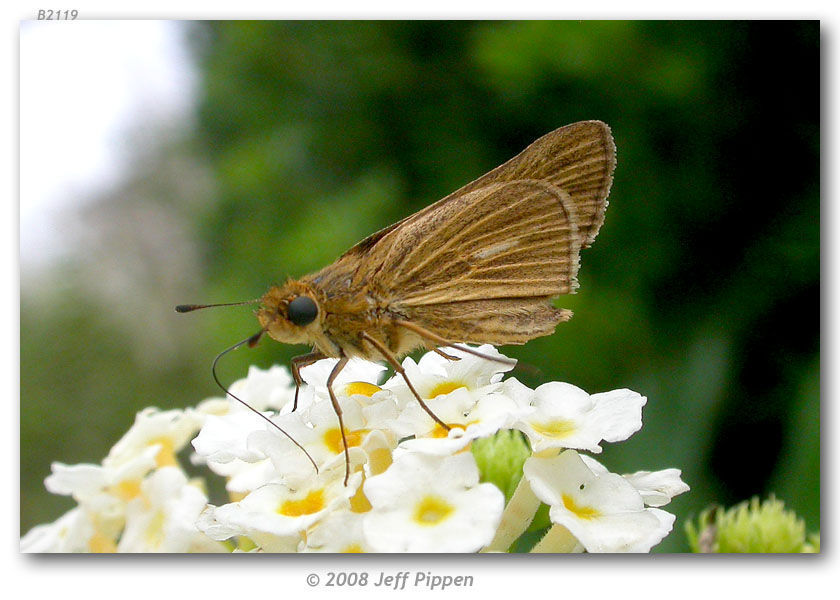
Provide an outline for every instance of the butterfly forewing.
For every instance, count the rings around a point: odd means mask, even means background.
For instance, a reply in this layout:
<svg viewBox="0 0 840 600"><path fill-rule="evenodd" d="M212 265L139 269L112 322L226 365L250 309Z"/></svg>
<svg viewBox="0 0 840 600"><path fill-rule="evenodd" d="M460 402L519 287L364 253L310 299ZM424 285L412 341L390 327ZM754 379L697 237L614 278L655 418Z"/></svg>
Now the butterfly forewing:
<svg viewBox="0 0 840 600"><path fill-rule="evenodd" d="M551 333L558 322L568 319L572 313L551 307L550 298L575 291L579 250L593 241L603 221L616 153L608 126L598 121L586 121L563 127L540 138L514 158L438 202L363 240L313 279L330 294L344 297L362 290L380 306L447 339L469 342L502 344L519 343ZM362 310L361 297L355 304Z"/></svg>
<svg viewBox="0 0 840 600"><path fill-rule="evenodd" d="M427 213L388 234L380 243L387 243L388 251L372 287L378 296L388 298L397 309L447 302L488 299L554 296L572 291L578 264L578 249L575 219L568 205L568 197L552 186L536 181L516 181L489 185L453 199L438 210Z"/></svg>
<svg viewBox="0 0 840 600"><path fill-rule="evenodd" d="M578 235L581 248L588 247L594 240L604 220L608 196L616 163L615 146L609 126L600 121L583 121L559 128L538 139L516 156L441 200L402 220L369 236L350 249L341 257L362 257L375 247L387 234L431 212L436 211L455 199L482 187L495 183L522 180L536 180L550 183L568 194L577 219Z"/></svg>
<svg viewBox="0 0 840 600"><path fill-rule="evenodd" d="M576 214L579 239L581 248L588 247L594 240L603 222L615 164L615 146L609 127L601 121L582 121L558 129L539 138L518 155L457 191L443 201L495 182L534 179L550 183L566 192L570 198Z"/></svg>

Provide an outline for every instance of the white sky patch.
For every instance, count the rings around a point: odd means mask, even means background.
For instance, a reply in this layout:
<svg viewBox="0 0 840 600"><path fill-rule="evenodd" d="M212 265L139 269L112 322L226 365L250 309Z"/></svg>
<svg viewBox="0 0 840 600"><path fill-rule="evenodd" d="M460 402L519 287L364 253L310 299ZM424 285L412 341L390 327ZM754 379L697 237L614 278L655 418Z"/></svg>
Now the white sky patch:
<svg viewBox="0 0 840 600"><path fill-rule="evenodd" d="M183 123L191 118L196 76L185 42L185 29L182 23L161 21L32 21L22 22L20 32L20 241L22 270L48 265L68 251L65 220L67 214L101 191L117 184L130 168L132 150L127 132L165 123Z"/></svg>

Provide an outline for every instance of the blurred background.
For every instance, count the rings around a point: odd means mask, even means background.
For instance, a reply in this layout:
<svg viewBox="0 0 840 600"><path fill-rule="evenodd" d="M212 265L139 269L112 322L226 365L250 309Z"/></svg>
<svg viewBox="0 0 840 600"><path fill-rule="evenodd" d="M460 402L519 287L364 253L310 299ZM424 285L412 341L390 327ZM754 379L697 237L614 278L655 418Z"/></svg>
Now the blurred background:
<svg viewBox="0 0 840 600"><path fill-rule="evenodd" d="M557 303L576 312L554 335L502 350L542 371L516 373L525 384L567 380L593 393L626 386L647 396L643 429L628 441L606 446L602 461L616 472L679 467L692 490L667 507L679 517L674 532L655 551L686 551L683 522L711 502L729 504L773 492L806 519L808 530L820 528L820 27L813 22L133 22L24 22L21 27L21 300L20 304L21 532L59 516L75 503L43 489L51 462L99 462L145 406L183 407L220 394L209 373L217 352L257 331L249 306L177 316L175 303L245 301L260 295L271 285L322 267L360 239L444 196L506 160L547 131L580 119L601 119L612 126L618 150L618 165L605 224L594 246L583 252L579 293ZM248 365L284 364L305 350L265 340L257 348L237 350L220 364L220 377L227 383L245 375Z"/></svg>

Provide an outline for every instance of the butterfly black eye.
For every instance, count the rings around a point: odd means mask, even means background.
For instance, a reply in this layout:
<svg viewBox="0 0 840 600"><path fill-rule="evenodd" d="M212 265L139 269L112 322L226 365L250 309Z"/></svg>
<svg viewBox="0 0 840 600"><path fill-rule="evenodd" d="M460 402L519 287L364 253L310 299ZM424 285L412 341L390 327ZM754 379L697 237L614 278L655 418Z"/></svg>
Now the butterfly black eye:
<svg viewBox="0 0 840 600"><path fill-rule="evenodd" d="M318 308L314 300L307 296L298 296L291 301L288 306L288 320L294 324L300 326L306 325L314 321L318 314Z"/></svg>

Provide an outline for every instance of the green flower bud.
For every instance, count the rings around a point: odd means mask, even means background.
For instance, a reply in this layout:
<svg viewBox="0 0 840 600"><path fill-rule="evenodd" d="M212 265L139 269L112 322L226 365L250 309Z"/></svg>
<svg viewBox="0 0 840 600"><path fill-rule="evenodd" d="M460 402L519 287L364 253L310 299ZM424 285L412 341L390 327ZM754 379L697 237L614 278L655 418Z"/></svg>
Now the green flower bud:
<svg viewBox="0 0 840 600"><path fill-rule="evenodd" d="M509 502L523 474L523 465L525 461L531 454L530 447L520 432L513 430L503 430L490 437L478 439L472 442L471 448L480 472L481 481L492 483L498 487L505 495L505 503Z"/></svg>
<svg viewBox="0 0 840 600"><path fill-rule="evenodd" d="M700 553L786 553L819 552L819 534L812 534L806 544L805 522L791 510L785 510L783 502L772 496L767 500L760 502L758 496L741 503L727 510L712 507L700 513L696 524L690 521L686 525L686 531L692 551Z"/></svg>

